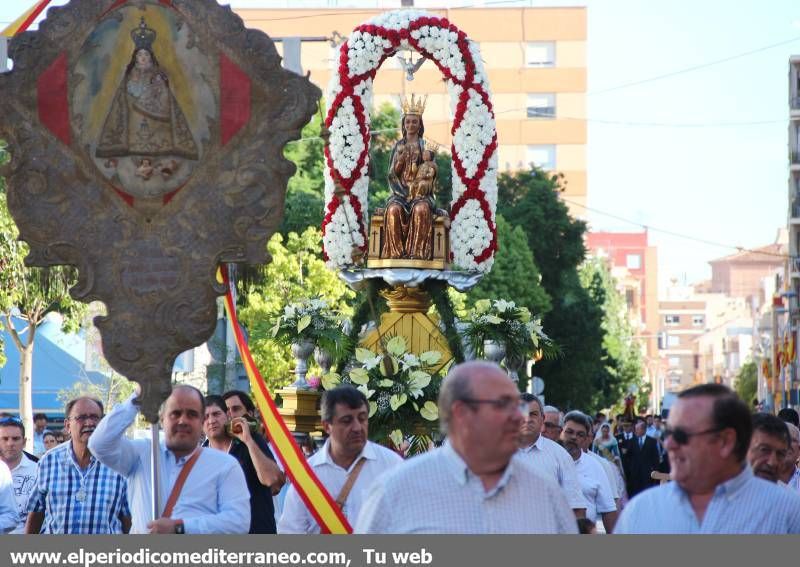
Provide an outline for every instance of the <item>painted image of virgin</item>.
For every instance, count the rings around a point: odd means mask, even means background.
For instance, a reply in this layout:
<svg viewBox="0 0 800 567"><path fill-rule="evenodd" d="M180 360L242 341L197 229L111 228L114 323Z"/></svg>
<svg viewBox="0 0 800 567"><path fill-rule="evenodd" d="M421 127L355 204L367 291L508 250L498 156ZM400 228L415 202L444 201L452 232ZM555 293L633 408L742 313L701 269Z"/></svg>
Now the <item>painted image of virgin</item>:
<svg viewBox="0 0 800 567"><path fill-rule="evenodd" d="M105 120L96 152L97 158L111 158L128 156L149 157L170 156L198 160L198 149L184 114L170 88L169 78L164 70L160 68L158 61L150 46L137 45L114 97L109 113Z"/></svg>

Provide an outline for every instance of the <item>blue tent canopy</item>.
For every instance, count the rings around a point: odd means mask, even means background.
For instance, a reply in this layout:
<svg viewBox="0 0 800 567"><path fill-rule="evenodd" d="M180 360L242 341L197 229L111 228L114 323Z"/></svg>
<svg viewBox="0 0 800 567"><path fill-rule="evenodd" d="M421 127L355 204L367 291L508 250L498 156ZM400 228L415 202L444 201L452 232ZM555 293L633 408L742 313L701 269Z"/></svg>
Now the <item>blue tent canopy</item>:
<svg viewBox="0 0 800 567"><path fill-rule="evenodd" d="M63 417L64 404L57 399L58 391L70 388L74 383L87 380L98 384L108 380L104 374L86 370L84 362L86 345L83 331L76 334L66 334L62 332L57 317L52 317L43 322L37 330L34 347L33 360L32 395L34 412L44 412L51 418ZM17 414L19 410L19 376L20 354L13 343L10 333L3 327L3 340L5 344L6 364L0 368L0 411ZM28 324L20 318L12 317L15 328L23 332ZM28 336L24 332L23 339Z"/></svg>

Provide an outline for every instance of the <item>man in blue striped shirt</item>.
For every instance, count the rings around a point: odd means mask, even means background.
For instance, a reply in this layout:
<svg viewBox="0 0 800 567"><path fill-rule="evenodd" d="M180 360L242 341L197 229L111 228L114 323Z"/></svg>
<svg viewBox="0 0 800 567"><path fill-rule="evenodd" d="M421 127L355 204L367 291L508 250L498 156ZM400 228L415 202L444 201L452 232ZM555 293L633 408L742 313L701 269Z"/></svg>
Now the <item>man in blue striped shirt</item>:
<svg viewBox="0 0 800 567"><path fill-rule="evenodd" d="M61 444L49 451L40 459L35 484L29 499L26 534L119 534L129 532L131 516L127 500L127 482L125 478L97 460L88 449L88 440L103 415L103 407L100 401L92 398L82 397L70 401L66 406L65 428L70 432L70 442Z"/></svg>
<svg viewBox="0 0 800 567"><path fill-rule="evenodd" d="M664 432L664 446L669 455L672 482L643 492L635 497L625 508L616 526L615 533L624 534L777 534L800 533L800 496L755 476L746 462L752 431L751 415L747 406L726 385L704 384L681 392L670 410L667 427Z"/></svg>

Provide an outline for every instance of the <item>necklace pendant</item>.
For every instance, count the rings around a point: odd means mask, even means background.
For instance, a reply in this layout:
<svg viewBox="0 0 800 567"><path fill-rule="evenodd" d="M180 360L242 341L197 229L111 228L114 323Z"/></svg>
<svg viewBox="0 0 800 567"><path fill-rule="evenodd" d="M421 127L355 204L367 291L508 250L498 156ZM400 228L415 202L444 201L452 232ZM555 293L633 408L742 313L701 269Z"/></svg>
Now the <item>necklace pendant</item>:
<svg viewBox="0 0 800 567"><path fill-rule="evenodd" d="M82 488L77 491L77 492L75 496L76 501L80 502L84 502L86 499L86 494L85 490Z"/></svg>

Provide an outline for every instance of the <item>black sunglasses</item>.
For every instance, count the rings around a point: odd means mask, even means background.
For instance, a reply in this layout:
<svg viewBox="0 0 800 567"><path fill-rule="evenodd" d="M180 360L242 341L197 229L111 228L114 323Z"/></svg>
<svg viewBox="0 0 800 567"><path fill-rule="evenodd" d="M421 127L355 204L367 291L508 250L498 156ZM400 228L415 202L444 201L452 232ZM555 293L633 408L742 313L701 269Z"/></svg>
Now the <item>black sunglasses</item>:
<svg viewBox="0 0 800 567"><path fill-rule="evenodd" d="M698 436L717 433L727 428L725 427L718 427L697 432L689 432L679 427L672 428L666 427L663 433L663 439L665 440L671 437L677 444L682 445L688 444L691 438Z"/></svg>

